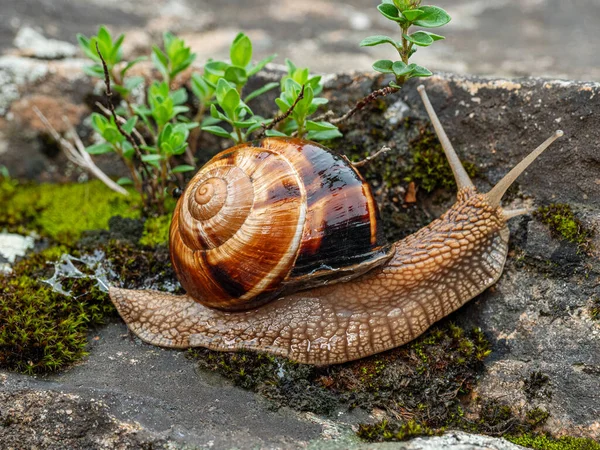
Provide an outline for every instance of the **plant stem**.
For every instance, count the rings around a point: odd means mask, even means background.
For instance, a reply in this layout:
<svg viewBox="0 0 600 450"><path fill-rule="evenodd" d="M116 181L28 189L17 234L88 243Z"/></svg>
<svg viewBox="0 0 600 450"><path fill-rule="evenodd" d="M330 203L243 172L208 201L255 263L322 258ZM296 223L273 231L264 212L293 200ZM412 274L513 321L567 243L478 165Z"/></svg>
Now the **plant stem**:
<svg viewBox="0 0 600 450"><path fill-rule="evenodd" d="M243 136L240 129L234 126L234 129L238 137L238 144L244 142Z"/></svg>

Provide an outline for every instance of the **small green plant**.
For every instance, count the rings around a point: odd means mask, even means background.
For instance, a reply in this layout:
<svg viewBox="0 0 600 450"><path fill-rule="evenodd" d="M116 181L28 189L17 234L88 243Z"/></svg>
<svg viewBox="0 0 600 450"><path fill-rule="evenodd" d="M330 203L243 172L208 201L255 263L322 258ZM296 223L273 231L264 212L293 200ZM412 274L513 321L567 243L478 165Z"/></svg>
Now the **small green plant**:
<svg viewBox="0 0 600 450"><path fill-rule="evenodd" d="M206 126L201 129L207 131L220 137L233 139L235 143L241 143L246 141L249 134L260 128L264 121L262 117L253 115L252 111L245 102L241 99L239 91L234 85L222 78L217 82L216 93L216 103L220 108L220 112L215 104L211 104L211 117L225 122L230 125L233 131L229 132L223 128L216 125Z"/></svg>
<svg viewBox="0 0 600 450"><path fill-rule="evenodd" d="M325 121L312 121L307 118L314 114L319 107L328 103L328 99L316 96L322 91L321 76L310 76L308 68L298 68L287 58L288 74L281 79L281 95L276 100L276 104L284 115L289 111L292 112L278 125L277 129L268 130L266 134L270 136L287 136L294 135L298 137L318 141L335 139L342 136L336 125Z"/></svg>
<svg viewBox="0 0 600 450"><path fill-rule="evenodd" d="M127 77L128 71L138 63L147 59L144 57L139 57L123 65L121 47L125 38L124 34L119 35L115 41L106 27L102 26L99 29L98 34L89 38L81 34L76 35L84 54L96 63L91 66L87 66L83 69L85 73L93 77L100 78L104 78L104 71L98 50L103 57L112 80L115 91L119 93L123 98L127 99L133 90L144 82L143 77L136 76L132 77Z"/></svg>
<svg viewBox="0 0 600 450"><path fill-rule="evenodd" d="M371 36L364 39L360 45L365 47L386 44L392 45L396 50L399 56L399 60L377 60L373 65L374 70L386 74L393 74L396 79L390 83L391 87L398 89L410 78L431 76L432 72L425 68L408 61L417 50L417 47L427 47L444 37L430 32L419 30L410 34L411 27L415 26L423 28L438 28L448 23L451 19L447 12L437 6L421 6L421 0L383 0L378 7L379 12L388 19L398 24L401 31L401 39L397 40L391 37L381 35Z"/></svg>
<svg viewBox="0 0 600 450"><path fill-rule="evenodd" d="M94 64L85 68L85 73L105 80L110 108L99 105L101 111L93 113L90 120L96 135L96 141L84 149L90 154L97 155L113 152L119 155L132 175L118 180L119 185L132 184L143 197L147 213L164 214L169 184L180 184L183 180L180 174L195 170L195 156L200 130L241 143L258 136L257 132L273 135L295 135L314 140L327 140L342 136L336 126L327 122L307 120L327 99L315 97L321 90L320 77L310 77L308 69L298 69L288 61L289 72L280 83L271 82L247 94L244 92L249 79L275 58L274 54L256 63L252 62L253 50L251 38L240 32L233 41L230 50L230 62L208 60L202 73L191 74L190 87L198 106L197 113L191 117L192 102L185 88L172 89L173 81L193 64L196 56L184 40L168 32L163 35L163 48L152 47L151 61L162 77L162 81L154 80L146 89L144 102L140 103L133 91L141 93L144 78L128 75L131 68L147 58L138 58L130 62L124 61L121 48L125 38L123 34L114 39L103 25L96 35L89 38L78 34L79 45ZM284 114L275 119L266 119L253 113L248 102L279 86L283 89L277 104ZM113 106L111 88L121 96L121 103Z"/></svg>
<svg viewBox="0 0 600 450"><path fill-rule="evenodd" d="M163 34L164 52L157 46L153 46L152 53L152 60L154 64L163 76L163 79L169 86L174 78L180 73L188 68L196 58L196 54L192 53L190 47L187 47L184 41L169 32Z"/></svg>

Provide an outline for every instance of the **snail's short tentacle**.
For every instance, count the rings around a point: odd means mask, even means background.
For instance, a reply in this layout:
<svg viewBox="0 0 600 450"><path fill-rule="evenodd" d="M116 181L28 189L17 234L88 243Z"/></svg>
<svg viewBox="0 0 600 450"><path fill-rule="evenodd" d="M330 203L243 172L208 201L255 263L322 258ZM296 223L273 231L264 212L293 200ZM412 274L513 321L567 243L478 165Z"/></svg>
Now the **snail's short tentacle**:
<svg viewBox="0 0 600 450"><path fill-rule="evenodd" d="M453 147L435 111L432 106L427 94L424 85L419 85L418 90L438 137L441 143L449 163L452 169L459 191L464 188L474 187L474 186Z"/></svg>
<svg viewBox="0 0 600 450"><path fill-rule="evenodd" d="M499 206L503 196L508 189L520 174L524 172L531 163L545 150L555 141L563 135L563 131L558 130L549 138L526 157L496 184L492 190L486 194L487 197L490 204L494 206Z"/></svg>
<svg viewBox="0 0 600 450"><path fill-rule="evenodd" d="M521 209L508 210L504 209L503 211L503 215L506 221L507 220L522 215L530 214L533 210L530 208L519 208Z"/></svg>

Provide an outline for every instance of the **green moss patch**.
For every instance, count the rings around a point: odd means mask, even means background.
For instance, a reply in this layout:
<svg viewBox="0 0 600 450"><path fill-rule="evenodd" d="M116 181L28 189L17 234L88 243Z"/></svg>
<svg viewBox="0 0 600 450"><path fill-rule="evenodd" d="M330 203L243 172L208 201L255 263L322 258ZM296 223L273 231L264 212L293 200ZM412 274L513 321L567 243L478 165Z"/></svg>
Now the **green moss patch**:
<svg viewBox="0 0 600 450"><path fill-rule="evenodd" d="M66 367L86 355L86 334L90 327L103 323L107 315L114 314L114 309L106 294L97 287L94 278L81 278L69 280L62 286L71 292L73 296L66 296L53 291L51 287L41 281L52 276L53 266L47 262L58 260L65 251L65 247L54 247L30 257L16 264L11 274L0 277L0 368L31 374L47 373Z"/></svg>
<svg viewBox="0 0 600 450"><path fill-rule="evenodd" d="M360 407L368 411L377 408L383 410L402 410L411 415L424 427L437 428L444 426L456 413L462 396L469 394L473 389L477 376L483 369L482 361L490 354L489 343L479 329L468 332L450 322L441 327L433 329L412 343L393 350L354 362L322 368L292 363L282 358L250 353L222 353L199 348L189 351L190 357L198 359L199 368L220 373L238 385L261 393L272 401L275 406L285 406L318 413L332 413L338 408L351 408Z"/></svg>
<svg viewBox="0 0 600 450"><path fill-rule="evenodd" d="M591 239L594 234L593 230L586 228L582 222L577 218L569 205L563 204L551 204L551 205L539 208L533 216L543 223L548 226L553 236L561 238L576 245L583 251L590 251Z"/></svg>
<svg viewBox="0 0 600 450"><path fill-rule="evenodd" d="M109 220L112 216L119 215L125 217L139 217L141 208L139 196L131 191L129 196L124 196L111 190L98 180L77 184L42 184L38 185L21 184L11 179L1 178L0 183L0 228L6 228L10 231L25 233L29 231L35 231L60 243L72 245L80 236L84 230L107 229Z"/></svg>
<svg viewBox="0 0 600 450"><path fill-rule="evenodd" d="M600 321L600 297L594 297L593 299L592 297L591 305L589 309L589 313L592 320L599 321Z"/></svg>
<svg viewBox="0 0 600 450"><path fill-rule="evenodd" d="M546 434L532 433L526 433L518 436L505 435L504 438L518 445L519 445L537 450L600 450L600 443L597 442L590 439L567 436L556 438Z"/></svg>
<svg viewBox="0 0 600 450"><path fill-rule="evenodd" d="M172 215L168 214L156 217L152 217L147 219L144 224L144 228L142 236L139 242L141 245L153 247L160 245L164 245L168 244L170 227Z"/></svg>
<svg viewBox="0 0 600 450"><path fill-rule="evenodd" d="M420 424L413 420L399 424L392 424L386 420L373 424L360 424L357 436L366 441L371 442L394 441L404 441L421 436L432 436L437 434L441 434L441 430L434 431L427 427Z"/></svg>
<svg viewBox="0 0 600 450"><path fill-rule="evenodd" d="M454 191L457 187L452 170L449 164L439 141L435 135L426 129L422 129L418 138L411 141L409 145L413 158L411 171L404 181L413 181L422 189L429 193L437 189L442 188ZM472 163L467 161L463 161L463 166L471 178L477 176L477 167Z"/></svg>

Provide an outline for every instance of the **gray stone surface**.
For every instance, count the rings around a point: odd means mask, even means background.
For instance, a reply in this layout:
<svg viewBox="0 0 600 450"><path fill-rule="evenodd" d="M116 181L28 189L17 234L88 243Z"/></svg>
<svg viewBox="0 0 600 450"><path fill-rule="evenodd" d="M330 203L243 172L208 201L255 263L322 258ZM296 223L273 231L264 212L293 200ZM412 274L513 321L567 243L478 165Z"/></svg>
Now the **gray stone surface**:
<svg viewBox="0 0 600 450"><path fill-rule="evenodd" d="M14 41L14 46L19 49L21 54L41 59L60 59L77 56L78 48L69 42L60 41L55 39L48 39L44 36L33 29L28 27L22 27L17 34Z"/></svg>
<svg viewBox="0 0 600 450"><path fill-rule="evenodd" d="M292 0L158 0L154 2L139 0L0 0L0 50L10 51L14 37L22 26L32 27L48 37L74 43L76 32L95 33L98 24L106 24L116 31L129 31L131 48L145 53L163 30L170 29L185 36L199 54L201 63L209 57L226 57L228 45L238 31L243 30L253 38L257 54L263 56L273 53L280 54L279 63L288 56L299 64L310 66L314 71L339 72L354 70L368 70L376 59L393 57L393 50L388 46L360 49L357 44L368 35L398 33L396 26L383 18L376 9L377 1L351 0L306 0L299 2ZM416 54L416 61L434 70L497 76L521 76L528 75L600 81L600 56L597 51L600 41L597 25L600 18L600 3L596 0L580 0L573 2L554 0L438 0L433 3L447 9L454 20L440 32L448 39Z"/></svg>
<svg viewBox="0 0 600 450"><path fill-rule="evenodd" d="M357 443L351 432L352 425L364 420L369 412L343 413L333 420L286 410L273 411L270 404L257 395L233 387L217 375L197 372L193 361L186 360L184 353L154 348L130 339L122 322L115 322L92 335L89 359L66 372L49 378L33 378L1 373L0 412L13 416L0 430L0 440L18 448L25 438L42 448L123 448L183 446L222 448L346 448ZM466 327L480 326L492 342L492 352L476 391L482 398L509 401L516 409L528 405L542 407L552 415L546 430L600 438L600 324L590 317L591 298L598 296L600 238L596 234L594 255L584 256L571 245L550 236L545 227L527 217L512 220L512 248L506 270L499 283L454 314L451 319ZM550 81L539 79L502 80L440 74L425 82L433 104L460 156L477 164L479 174L474 183L484 192L557 128L567 133L520 178L507 203L515 206L560 202L570 204L587 226L600 228L600 85L595 83ZM51 152L41 130L26 113L28 108L14 109L17 102L43 96L50 109L84 104L94 92L94 83L79 75L81 61L69 60L46 63L11 56L0 59L0 77L8 73L13 96L5 96L7 113L0 121L0 164L21 177L48 180L73 179L58 152ZM378 109L369 107L341 127L346 137L334 144L340 152L356 147L370 154L386 144L393 150L381 160L404 172L412 161L408 143L428 121L415 89L417 83L412 82ZM331 108L338 113L385 82L369 74L328 76L325 94L332 99ZM419 211L431 219L444 211L452 199L420 195ZM449 447L508 445L461 437ZM534 392L526 390L527 380L537 373L548 379ZM391 220L391 234L405 234L411 230ZM399 207L387 202L382 205L389 218ZM116 175L121 168L107 162L105 169ZM261 83L275 75L267 72L255 82ZM395 192L401 199L404 187L401 182ZM205 146L216 153L217 145ZM87 129L76 123L83 134Z"/></svg>
<svg viewBox="0 0 600 450"><path fill-rule="evenodd" d="M477 449L500 450L516 450L521 448L502 439L451 431L442 436L419 438L403 443L365 444L353 436L352 425L365 418L365 412L350 413L341 410L334 420L284 409L273 410L270 404L257 395L233 386L216 374L197 371L195 361L185 359L185 352L171 351L149 346L132 337L122 323L112 323L92 335L90 358L63 374L42 378L0 372L0 442L5 449L19 449L23 446L52 449L172 448L201 449L293 449L301 448L336 450L348 449L465 450Z"/></svg>

